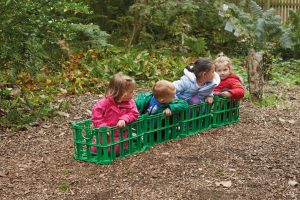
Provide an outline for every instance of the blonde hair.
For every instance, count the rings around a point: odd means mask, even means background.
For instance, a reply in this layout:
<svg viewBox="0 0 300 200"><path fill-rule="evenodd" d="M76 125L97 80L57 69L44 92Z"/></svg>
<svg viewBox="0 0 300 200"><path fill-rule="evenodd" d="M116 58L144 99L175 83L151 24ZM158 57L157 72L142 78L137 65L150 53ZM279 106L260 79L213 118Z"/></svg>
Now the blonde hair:
<svg viewBox="0 0 300 200"><path fill-rule="evenodd" d="M228 66L230 70L232 69L231 64L231 59L224 54L222 51L221 53L219 53L214 61L214 62L216 66L217 68L217 66L222 65Z"/></svg>
<svg viewBox="0 0 300 200"><path fill-rule="evenodd" d="M134 79L128 76L123 74L122 72L119 72L113 76L111 80L105 93L105 97L112 97L117 100L119 99L128 91L135 89L136 83Z"/></svg>
<svg viewBox="0 0 300 200"><path fill-rule="evenodd" d="M175 91L173 90L176 90L175 86L170 82L166 80L159 80L161 81L157 81L153 87L152 91L154 96L156 99L163 98L170 95Z"/></svg>

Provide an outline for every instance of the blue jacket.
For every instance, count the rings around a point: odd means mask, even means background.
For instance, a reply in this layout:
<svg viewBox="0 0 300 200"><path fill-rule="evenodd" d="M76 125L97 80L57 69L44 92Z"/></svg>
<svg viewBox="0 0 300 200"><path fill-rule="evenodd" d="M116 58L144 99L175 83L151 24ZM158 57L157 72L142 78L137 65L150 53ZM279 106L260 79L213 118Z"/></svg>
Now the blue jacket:
<svg viewBox="0 0 300 200"><path fill-rule="evenodd" d="M178 80L173 82L176 88L176 97L180 99L182 99L186 101L189 101L193 96L198 95L201 101L205 101L206 96L213 96L213 91L216 86L220 83L220 79L219 75L215 72L214 73L214 77L212 82L207 82L203 85L199 86L196 81L196 77L194 73L189 71L186 69L184 69L184 75Z"/></svg>

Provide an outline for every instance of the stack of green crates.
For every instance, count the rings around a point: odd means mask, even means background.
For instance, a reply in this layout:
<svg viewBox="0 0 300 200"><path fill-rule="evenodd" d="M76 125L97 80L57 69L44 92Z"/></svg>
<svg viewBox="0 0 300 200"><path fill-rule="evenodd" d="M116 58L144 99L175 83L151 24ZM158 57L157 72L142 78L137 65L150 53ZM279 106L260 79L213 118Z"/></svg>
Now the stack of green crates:
<svg viewBox="0 0 300 200"><path fill-rule="evenodd" d="M106 127L94 128L90 119L72 123L74 148L74 159L100 164L111 164L114 160L147 150L149 148L157 144L166 142L167 141L177 139L201 132L208 129L234 123L239 121L239 101L234 101L231 99L220 97L214 97L214 104L210 105L205 102L189 106L189 109L177 113L173 113L171 117L168 117L162 113L154 115L142 115L135 121L123 128L113 127ZM114 141L114 134L118 134L118 141ZM97 149L93 152L91 148Z"/></svg>

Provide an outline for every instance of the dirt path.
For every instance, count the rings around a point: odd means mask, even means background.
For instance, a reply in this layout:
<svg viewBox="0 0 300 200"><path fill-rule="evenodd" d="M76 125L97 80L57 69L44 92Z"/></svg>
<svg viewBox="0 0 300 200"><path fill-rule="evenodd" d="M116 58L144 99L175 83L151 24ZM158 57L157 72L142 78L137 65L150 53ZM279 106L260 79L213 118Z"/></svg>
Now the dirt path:
<svg viewBox="0 0 300 200"><path fill-rule="evenodd" d="M300 104L299 85L287 92L286 97L288 101L275 107L259 108L253 106L247 102L243 102L241 108L241 122L235 124L214 129L178 140L154 146L150 150L115 161L112 165L99 165L73 160L73 152L72 133L69 122L89 118L91 107L99 97L88 94L78 97L69 97L65 100L70 102L70 116L59 116L36 124L25 131L15 132L7 131L0 134L0 199L135 199L208 199L212 200L227 199L300 199Z"/></svg>

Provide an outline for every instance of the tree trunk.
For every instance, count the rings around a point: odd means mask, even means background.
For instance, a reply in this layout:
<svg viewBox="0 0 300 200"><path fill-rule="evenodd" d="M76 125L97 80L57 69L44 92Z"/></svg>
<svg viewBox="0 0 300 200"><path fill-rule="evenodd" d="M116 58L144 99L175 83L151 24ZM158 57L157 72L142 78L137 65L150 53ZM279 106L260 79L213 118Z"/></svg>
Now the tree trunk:
<svg viewBox="0 0 300 200"><path fill-rule="evenodd" d="M135 20L134 22L132 34L129 42L128 46L130 46L139 42L140 34L143 28L144 24L144 18L140 11L135 11L134 18L135 16ZM136 0L135 4L136 3L147 5L148 4L148 0Z"/></svg>
<svg viewBox="0 0 300 200"><path fill-rule="evenodd" d="M141 30L142 32L143 24L143 18L142 16L138 16L138 18L135 22L133 28L133 30L131 38L128 45L129 46L133 45L131 44L136 44L139 40Z"/></svg>
<svg viewBox="0 0 300 200"><path fill-rule="evenodd" d="M263 65L264 52L255 52L255 50L250 48L247 59L248 79L249 88L250 96L250 101L253 102L262 100L264 91L263 88L264 84L264 80Z"/></svg>

